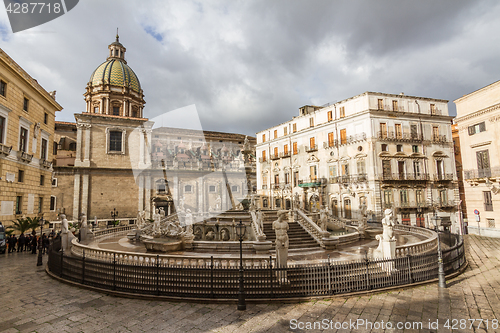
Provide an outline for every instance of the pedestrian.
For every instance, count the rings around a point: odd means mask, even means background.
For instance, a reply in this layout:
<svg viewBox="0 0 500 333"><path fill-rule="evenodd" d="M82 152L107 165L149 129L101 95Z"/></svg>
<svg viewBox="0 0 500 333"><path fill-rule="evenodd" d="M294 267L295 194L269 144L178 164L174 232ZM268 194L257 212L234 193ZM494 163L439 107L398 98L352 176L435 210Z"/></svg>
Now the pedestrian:
<svg viewBox="0 0 500 333"><path fill-rule="evenodd" d="M17 243L18 245L17 252L23 252L25 247L26 238L24 234L25 233L21 233L21 235L20 235Z"/></svg>
<svg viewBox="0 0 500 333"><path fill-rule="evenodd" d="M30 253L35 254L37 253L37 237L35 233L32 238L31 246L32 252Z"/></svg>
<svg viewBox="0 0 500 333"><path fill-rule="evenodd" d="M48 237L44 234L42 236L42 242L43 254L48 253L48 249L50 244L50 241Z"/></svg>
<svg viewBox="0 0 500 333"><path fill-rule="evenodd" d="M15 252L15 246L17 242L17 238L12 234L9 239L9 244L8 253Z"/></svg>

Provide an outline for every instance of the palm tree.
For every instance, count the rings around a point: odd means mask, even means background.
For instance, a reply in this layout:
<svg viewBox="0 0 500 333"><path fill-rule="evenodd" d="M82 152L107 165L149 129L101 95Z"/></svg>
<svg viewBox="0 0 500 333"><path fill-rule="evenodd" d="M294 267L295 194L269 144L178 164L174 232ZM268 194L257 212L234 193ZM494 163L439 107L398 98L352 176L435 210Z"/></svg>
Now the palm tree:
<svg viewBox="0 0 500 333"><path fill-rule="evenodd" d="M39 222L41 218L37 217L31 218L32 217L28 217L24 218L19 218L15 221L12 221L13 225L7 227L7 228L16 230L20 232L21 233L26 233L26 231L31 230L29 229L34 230L40 226Z"/></svg>

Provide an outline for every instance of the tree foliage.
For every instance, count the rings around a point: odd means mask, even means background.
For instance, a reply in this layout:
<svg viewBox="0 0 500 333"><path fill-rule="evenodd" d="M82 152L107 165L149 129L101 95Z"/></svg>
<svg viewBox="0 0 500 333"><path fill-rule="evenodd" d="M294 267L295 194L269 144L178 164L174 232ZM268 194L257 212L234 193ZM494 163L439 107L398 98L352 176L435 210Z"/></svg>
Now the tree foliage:
<svg viewBox="0 0 500 333"><path fill-rule="evenodd" d="M26 233L26 231L30 230L34 230L40 226L40 218L38 217L30 218L32 217L27 217L25 218L20 218L14 221L12 221L13 225L7 227L7 228L16 230L17 231L21 233ZM48 223L46 222L46 220L44 224Z"/></svg>

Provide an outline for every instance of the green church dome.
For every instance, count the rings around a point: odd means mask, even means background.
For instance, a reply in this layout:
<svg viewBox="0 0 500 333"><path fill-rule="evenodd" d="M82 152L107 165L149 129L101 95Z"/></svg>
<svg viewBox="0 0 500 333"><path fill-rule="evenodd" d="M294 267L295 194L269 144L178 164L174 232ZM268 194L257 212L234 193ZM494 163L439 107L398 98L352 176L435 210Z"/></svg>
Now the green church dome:
<svg viewBox="0 0 500 333"><path fill-rule="evenodd" d="M125 87L129 87L133 90L139 93L141 89L139 80L133 70L125 63L115 58L116 59L110 59L100 65L92 74L90 78L91 85L109 84L115 86Z"/></svg>

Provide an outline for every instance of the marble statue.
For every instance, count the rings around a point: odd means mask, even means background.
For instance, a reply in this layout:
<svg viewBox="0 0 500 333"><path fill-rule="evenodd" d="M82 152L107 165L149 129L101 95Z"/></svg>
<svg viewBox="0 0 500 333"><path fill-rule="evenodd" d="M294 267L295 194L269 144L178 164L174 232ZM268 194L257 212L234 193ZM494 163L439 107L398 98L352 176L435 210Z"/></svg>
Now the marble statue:
<svg viewBox="0 0 500 333"><path fill-rule="evenodd" d="M221 240L226 241L228 241L230 237L229 236L229 231L225 228L224 227L221 231Z"/></svg>
<svg viewBox="0 0 500 333"><path fill-rule="evenodd" d="M159 209L159 213L161 217L165 217L165 211L163 207L160 207Z"/></svg>
<svg viewBox="0 0 500 333"><path fill-rule="evenodd" d="M216 211L220 211L221 207L221 199L220 195L219 195L216 200L215 202L216 206L215 209Z"/></svg>
<svg viewBox="0 0 500 333"><path fill-rule="evenodd" d="M137 225L139 229L142 228L145 223L145 211L138 211L137 220Z"/></svg>
<svg viewBox="0 0 500 333"><path fill-rule="evenodd" d="M69 251L71 247L72 241L75 237L69 229L69 224L66 218L66 214L61 214L62 225L61 240L62 244L61 245L62 249L64 252Z"/></svg>
<svg viewBox="0 0 500 333"><path fill-rule="evenodd" d="M367 226L368 213L366 204L364 203L366 202L362 202L359 208L361 213L361 217L358 224L358 231L363 238L367 238L366 230Z"/></svg>
<svg viewBox="0 0 500 333"><path fill-rule="evenodd" d="M161 217L159 213L159 209L155 209L153 216L154 223L153 228L153 233L158 234L159 234L160 230L160 221Z"/></svg>
<svg viewBox="0 0 500 333"><path fill-rule="evenodd" d="M206 233L205 238L206 240L210 241L215 239L215 234L213 230L210 230Z"/></svg>
<svg viewBox="0 0 500 333"><path fill-rule="evenodd" d="M263 219L264 221L263 214L263 213L261 209L258 209L256 213L257 221L258 224L261 231L262 232L264 232Z"/></svg>
<svg viewBox="0 0 500 333"><path fill-rule="evenodd" d="M275 245L276 243L276 253L277 267L286 267L287 263L288 250L289 246L289 240L287 232L289 228L288 223L285 219L287 211L283 210L279 210L277 214L278 214L278 219L273 222L272 227L275 231L276 237Z"/></svg>
<svg viewBox="0 0 500 333"><path fill-rule="evenodd" d="M247 136L245 136L243 147L243 151L251 151L251 149L249 141Z"/></svg>
<svg viewBox="0 0 500 333"><path fill-rule="evenodd" d="M393 226L395 225L394 220L395 218L391 209L386 209L384 212L384 218L382 219L383 231L382 239L387 241L390 240L395 240L395 238L393 234Z"/></svg>
<svg viewBox="0 0 500 333"><path fill-rule="evenodd" d="M328 214L328 209L325 207L320 210L319 226L321 229L321 230L325 231L327 230Z"/></svg>
<svg viewBox="0 0 500 333"><path fill-rule="evenodd" d="M188 225L188 226L193 224L193 216L190 209L187 209L186 211L185 220L185 224Z"/></svg>

